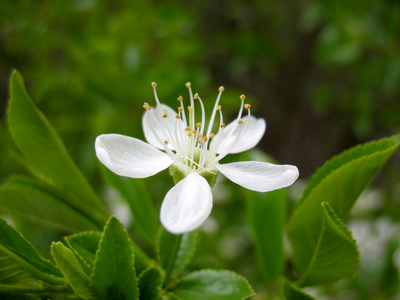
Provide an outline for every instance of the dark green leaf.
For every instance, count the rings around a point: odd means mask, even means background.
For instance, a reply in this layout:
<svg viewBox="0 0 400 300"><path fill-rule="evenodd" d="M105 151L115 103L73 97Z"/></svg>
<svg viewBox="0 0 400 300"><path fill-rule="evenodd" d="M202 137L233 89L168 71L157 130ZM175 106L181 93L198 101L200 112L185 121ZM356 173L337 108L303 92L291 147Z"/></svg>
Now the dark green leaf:
<svg viewBox="0 0 400 300"><path fill-rule="evenodd" d="M72 251L65 246L61 242L57 242L52 244L51 248L51 252L53 257L64 276L66 278L70 285L77 295L84 299L92 299L93 297L92 292L90 286L90 279L85 273L82 268L82 267Z"/></svg>
<svg viewBox="0 0 400 300"><path fill-rule="evenodd" d="M300 274L304 274L309 265L320 237L323 219L320 206L322 202L327 202L337 214L339 218L344 218L347 214L361 193L379 170L396 150L400 144L400 135L395 136L355 147L333 158L329 161L314 174L308 184L299 203L292 216L289 225L289 236L292 244L293 252L293 260L297 269Z"/></svg>
<svg viewBox="0 0 400 300"><path fill-rule="evenodd" d="M33 219L40 222L46 222L72 232L99 228L90 219L67 204L60 193L44 183L27 177L20 176L11 178L7 183L0 188L0 211L22 215L26 218Z"/></svg>
<svg viewBox="0 0 400 300"><path fill-rule="evenodd" d="M88 231L79 233L66 237L66 241L70 247L75 253L89 268L93 268L95 259L102 233L97 231Z"/></svg>
<svg viewBox="0 0 400 300"><path fill-rule="evenodd" d="M284 254L283 241L286 212L286 190L281 189L267 193L259 193L251 191L246 191L247 219L253 234L253 238L258 260L258 266L267 280L272 280L282 273L284 262Z"/></svg>
<svg viewBox="0 0 400 300"><path fill-rule="evenodd" d="M179 300L243 300L255 294L253 290L245 278L233 272L225 270L202 270L200 271L194 272L182 278L180 282L175 286L172 292Z"/></svg>
<svg viewBox="0 0 400 300"><path fill-rule="evenodd" d="M136 276L134 265L134 255L132 243L127 232L117 218L111 217L106 226L103 233L96 256L92 278L92 285L96 298L101 300L116 299L114 300L131 299L138 299L139 292L138 291Z"/></svg>
<svg viewBox="0 0 400 300"><path fill-rule="evenodd" d="M86 180L69 155L61 140L44 115L39 111L30 98L25 89L22 76L16 71L14 71L11 78L10 91L11 96L8 113L8 119L11 132L14 139L24 156L32 171L38 176L61 190L70 192L73 196L67 199L73 207L91 217L96 224L103 226L108 214L107 210Z"/></svg>
<svg viewBox="0 0 400 300"><path fill-rule="evenodd" d="M141 274L139 278L139 287L140 295L139 300L156 300L160 299L160 294L162 287L164 279L165 273L160 269L156 267L150 267Z"/></svg>
<svg viewBox="0 0 400 300"><path fill-rule="evenodd" d="M314 251L313 256L307 269L299 280L302 285L321 284L329 283L343 278L355 276L359 265L359 254L355 241L352 237L350 232L330 207L328 203L322 203L323 211L323 225L319 239Z"/></svg>
<svg viewBox="0 0 400 300"><path fill-rule="evenodd" d="M299 288L290 282L286 279L281 280L281 288L282 294L285 300L314 300L314 298L300 290Z"/></svg>
<svg viewBox="0 0 400 300"><path fill-rule="evenodd" d="M155 241L159 226L158 216L152 200L143 183L140 179L135 179L119 176L104 167L104 172L106 179L121 195L127 202L134 217L134 224L145 237L151 242Z"/></svg>
<svg viewBox="0 0 400 300"><path fill-rule="evenodd" d="M175 235L168 232L164 229L162 229L160 234L159 241L159 257L161 265L166 272L166 281L174 277L179 274L190 261L193 256L194 252L196 248L198 232L194 231L180 235Z"/></svg>

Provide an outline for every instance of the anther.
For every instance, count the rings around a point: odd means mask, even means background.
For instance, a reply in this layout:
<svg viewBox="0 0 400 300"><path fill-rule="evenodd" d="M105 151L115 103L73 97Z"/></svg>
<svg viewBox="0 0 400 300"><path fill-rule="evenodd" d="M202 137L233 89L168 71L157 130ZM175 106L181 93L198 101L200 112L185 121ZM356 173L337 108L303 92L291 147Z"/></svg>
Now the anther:
<svg viewBox="0 0 400 300"><path fill-rule="evenodd" d="M245 109L247 109L251 108L251 105L250 104L246 104L244 105Z"/></svg>
<svg viewBox="0 0 400 300"><path fill-rule="evenodd" d="M200 137L198 140L198 144L202 144L203 141Z"/></svg>
<svg viewBox="0 0 400 300"><path fill-rule="evenodd" d="M193 135L192 134L191 132L187 132L187 134L189 137Z"/></svg>
<svg viewBox="0 0 400 300"><path fill-rule="evenodd" d="M242 118L241 120L240 118L238 121L239 124L242 124L243 122Z"/></svg>
<svg viewBox="0 0 400 300"><path fill-rule="evenodd" d="M196 127L199 128L201 127L201 123L196 123Z"/></svg>
<svg viewBox="0 0 400 300"><path fill-rule="evenodd" d="M152 87L155 87L153 88L157 87L157 84L155 82L153 82L151 83Z"/></svg>
<svg viewBox="0 0 400 300"><path fill-rule="evenodd" d="M180 115L178 114L175 115L176 119L180 119Z"/></svg>
<svg viewBox="0 0 400 300"><path fill-rule="evenodd" d="M212 140L215 136L215 134L213 133L211 133L210 137Z"/></svg>
<svg viewBox="0 0 400 300"><path fill-rule="evenodd" d="M191 82L188 82L184 85L188 88L192 87L191 86Z"/></svg>
<svg viewBox="0 0 400 300"><path fill-rule="evenodd" d="M194 96L194 99L198 99L199 98L199 94L197 92Z"/></svg>
<svg viewBox="0 0 400 300"><path fill-rule="evenodd" d="M144 103L143 108L147 109L145 110L150 110L151 108L151 107L148 103Z"/></svg>
<svg viewBox="0 0 400 300"><path fill-rule="evenodd" d="M163 118L167 118L167 114L163 114L162 116Z"/></svg>
<svg viewBox="0 0 400 300"><path fill-rule="evenodd" d="M222 86L220 86L219 89L220 92L222 92L226 89Z"/></svg>
<svg viewBox="0 0 400 300"><path fill-rule="evenodd" d="M185 131L187 132L191 129L189 127L185 127Z"/></svg>
<svg viewBox="0 0 400 300"><path fill-rule="evenodd" d="M198 132L196 130L192 130L192 133L195 134Z"/></svg>
<svg viewBox="0 0 400 300"><path fill-rule="evenodd" d="M183 101L183 97L181 96L180 96L176 99L179 101Z"/></svg>
<svg viewBox="0 0 400 300"><path fill-rule="evenodd" d="M225 126L224 122L223 124L222 122L220 125L221 128L224 128Z"/></svg>
<svg viewBox="0 0 400 300"><path fill-rule="evenodd" d="M163 143L168 144L168 141L166 140L163 141L165 142Z"/></svg>
<svg viewBox="0 0 400 300"><path fill-rule="evenodd" d="M199 132L198 131L197 136L198 138L202 138L202 134Z"/></svg>
<svg viewBox="0 0 400 300"><path fill-rule="evenodd" d="M222 106L221 108L221 105L219 105L215 108L218 110L221 110Z"/></svg>
<svg viewBox="0 0 400 300"><path fill-rule="evenodd" d="M208 138L207 137L203 137L204 142L207 142Z"/></svg>
<svg viewBox="0 0 400 300"><path fill-rule="evenodd" d="M183 107L178 107L178 111L181 112L183 111Z"/></svg>
<svg viewBox="0 0 400 300"><path fill-rule="evenodd" d="M241 100L244 100L246 97L243 93L240 97Z"/></svg>

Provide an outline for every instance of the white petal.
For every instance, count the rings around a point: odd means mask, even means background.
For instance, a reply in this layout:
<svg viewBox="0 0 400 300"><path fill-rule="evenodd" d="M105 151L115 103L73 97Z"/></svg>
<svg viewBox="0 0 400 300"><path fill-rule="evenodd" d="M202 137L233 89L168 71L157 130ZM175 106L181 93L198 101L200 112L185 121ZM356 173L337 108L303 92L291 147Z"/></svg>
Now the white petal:
<svg viewBox="0 0 400 300"><path fill-rule="evenodd" d="M217 151L217 153L237 153L245 151L250 149L256 146L263 136L265 132L266 128L266 121L262 118L255 118L254 116L250 116L250 118L246 116L247 117L242 118L243 124L235 126L238 122L236 119L230 123L225 127L223 136ZM245 131L241 133L240 126L246 126ZM236 127L236 128L232 135L228 137L229 133ZM215 143L219 139L218 134L214 139ZM238 140L238 134L241 134L241 136ZM249 121L248 125L244 124Z"/></svg>
<svg viewBox="0 0 400 300"><path fill-rule="evenodd" d="M95 144L96 154L99 160L109 169L113 172L119 175L134 178L143 178L151 176L165 169L171 165L172 159L166 154L160 151L155 147L137 139L126 136L115 134L105 134L97 137Z"/></svg>
<svg viewBox="0 0 400 300"><path fill-rule="evenodd" d="M248 189L260 192L265 192L274 190L289 186L298 178L299 173L297 167L290 165L279 165L262 162L251 161L247 162L237 162L225 164L221 164L217 166L217 169L230 180Z"/></svg>
<svg viewBox="0 0 400 300"><path fill-rule="evenodd" d="M166 140L170 141L170 138L167 133L170 128L172 130L171 134L175 136L175 128L177 125L181 127L181 131L185 128L182 121L176 119L176 113L173 109L166 105L162 104L156 107L152 107L150 110L146 110L143 116L142 121L143 128L145 137L148 142L149 143L160 149L164 149L164 145L162 143ZM162 116L163 114L167 114L166 120L168 121L169 127L166 124L165 120ZM170 149L173 149L172 145L170 142L168 145ZM156 118L159 121L155 121Z"/></svg>
<svg viewBox="0 0 400 300"><path fill-rule="evenodd" d="M190 173L190 174L173 187L166 195L162 204L160 214L160 219L163 226L170 232L174 234L180 234L194 230L201 226L211 212L213 203L211 189L207 181L203 177L196 173Z"/></svg>

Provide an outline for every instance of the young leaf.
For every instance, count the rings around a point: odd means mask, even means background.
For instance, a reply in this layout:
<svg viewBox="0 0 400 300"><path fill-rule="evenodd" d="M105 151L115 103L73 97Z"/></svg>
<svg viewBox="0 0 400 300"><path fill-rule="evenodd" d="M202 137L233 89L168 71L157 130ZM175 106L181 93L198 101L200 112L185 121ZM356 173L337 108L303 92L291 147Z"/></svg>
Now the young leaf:
<svg viewBox="0 0 400 300"><path fill-rule="evenodd" d="M150 267L141 274L139 278L139 287L140 295L139 300L159 300L165 274L162 270L156 267Z"/></svg>
<svg viewBox="0 0 400 300"><path fill-rule="evenodd" d="M135 270L134 265L134 254L132 244L128 234L118 219L112 216L106 225L103 233L96 256L92 278L92 285L96 298L100 300L115 299L115 300L130 299L138 299L138 290Z"/></svg>
<svg viewBox="0 0 400 300"><path fill-rule="evenodd" d="M347 277L352 277L356 274L359 264L359 254L355 241L352 237L350 232L342 222L335 214L328 203L322 203L323 211L323 224L319 240L314 250L312 258L307 269L298 282L303 285L320 284L329 283Z"/></svg>
<svg viewBox="0 0 400 300"><path fill-rule="evenodd" d="M59 278L55 276L61 276L59 270L41 256L37 251L22 235L0 218L0 251L15 260L29 272L48 282L60 284L64 283L63 278Z"/></svg>
<svg viewBox="0 0 400 300"><path fill-rule="evenodd" d="M400 135L391 137L361 145L344 152L327 162L313 175L306 188L301 199L290 220L289 227L289 235L293 250L293 260L297 269L300 274L304 274L309 265L320 236L323 218L320 212L320 206L322 202L327 202L337 214L339 218L344 218L347 214L361 193L379 170L396 150L400 144Z"/></svg>
<svg viewBox="0 0 400 300"><path fill-rule="evenodd" d="M159 241L158 246L159 253L158 253L162 268L166 271L166 283L170 279L176 276L179 272L183 270L185 266L189 263L193 255L196 248L198 232L194 231L180 235L175 235L168 232L163 228L160 233Z"/></svg>
<svg viewBox="0 0 400 300"><path fill-rule="evenodd" d="M21 215L27 218L36 220L42 222L46 222L72 232L99 228L90 219L67 204L60 193L44 183L28 177L17 176L19 177L12 177L7 183L0 187L0 211L8 213L13 213Z"/></svg>
<svg viewBox="0 0 400 300"><path fill-rule="evenodd" d="M105 167L103 168L106 180L115 188L128 203L135 220L134 224L145 237L151 242L155 241L159 226L158 216L151 198L143 183L140 179L134 179L136 180L116 175Z"/></svg>
<svg viewBox="0 0 400 300"><path fill-rule="evenodd" d="M69 246L74 252L89 268L93 268L95 259L102 233L97 231L86 231L69 236L65 238Z"/></svg>
<svg viewBox="0 0 400 300"><path fill-rule="evenodd" d="M200 270L183 277L179 283L173 288L172 293L180 300L240 300L245 299L255 294L253 290L245 278L233 272L225 270Z"/></svg>
<svg viewBox="0 0 400 300"><path fill-rule="evenodd" d="M31 169L44 180L64 191L68 191L75 196L68 199L73 207L91 217L94 222L102 227L107 219L108 213L105 207L86 180L69 155L61 140L44 115L39 111L30 98L25 89L22 76L16 71L14 71L11 78L10 91L10 102L8 112L8 119L11 132L14 139L23 154Z"/></svg>
<svg viewBox="0 0 400 300"><path fill-rule="evenodd" d="M281 282L281 288L282 294L285 300L314 300L314 298L300 290L299 288L284 278Z"/></svg>
<svg viewBox="0 0 400 300"><path fill-rule="evenodd" d="M284 254L283 241L286 210L286 191L281 189L267 193L259 193L251 191L246 191L247 220L252 231L253 238L258 260L258 266L262 272L266 280L270 281L274 279L282 273L284 262Z"/></svg>
<svg viewBox="0 0 400 300"><path fill-rule="evenodd" d="M72 251L65 246L61 242L57 242L52 244L51 248L51 252L53 257L64 276L66 278L70 285L77 295L84 299L93 299L92 291L90 287L90 279L85 273L82 268L82 267Z"/></svg>

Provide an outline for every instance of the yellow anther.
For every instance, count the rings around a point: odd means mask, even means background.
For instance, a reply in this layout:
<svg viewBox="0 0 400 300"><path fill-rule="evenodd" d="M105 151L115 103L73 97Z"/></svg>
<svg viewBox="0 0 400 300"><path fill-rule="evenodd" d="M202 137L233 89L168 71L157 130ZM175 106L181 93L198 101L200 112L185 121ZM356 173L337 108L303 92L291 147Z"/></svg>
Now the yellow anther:
<svg viewBox="0 0 400 300"><path fill-rule="evenodd" d="M163 114L162 116L163 118L167 118L167 114Z"/></svg>
<svg viewBox="0 0 400 300"><path fill-rule="evenodd" d="M144 103L143 108L147 109L145 110L150 110L151 108L151 107L148 103Z"/></svg>
<svg viewBox="0 0 400 300"><path fill-rule="evenodd" d="M197 136L198 138L202 138L202 134L199 132L198 131Z"/></svg>
<svg viewBox="0 0 400 300"><path fill-rule="evenodd" d="M241 96L240 94L240 99L243 100L247 97L243 94Z"/></svg>
<svg viewBox="0 0 400 300"><path fill-rule="evenodd" d="M163 141L165 142L163 143L168 144L168 141L166 140Z"/></svg>
<svg viewBox="0 0 400 300"><path fill-rule="evenodd" d="M191 129L189 127L185 127L185 131L187 132Z"/></svg>
<svg viewBox="0 0 400 300"><path fill-rule="evenodd" d="M155 82L153 82L151 83L152 87L155 87L153 88L157 87L157 84Z"/></svg>
<svg viewBox="0 0 400 300"><path fill-rule="evenodd" d="M242 124L243 122L242 118L241 120L240 118L238 121L239 124Z"/></svg>
<svg viewBox="0 0 400 300"><path fill-rule="evenodd" d="M215 136L215 134L213 133L212 134L211 132L210 137L212 140Z"/></svg>
<svg viewBox="0 0 400 300"><path fill-rule="evenodd" d="M192 133L195 134L198 132L196 130L192 130Z"/></svg>
<svg viewBox="0 0 400 300"><path fill-rule="evenodd" d="M192 134L191 132L187 132L187 134L189 137L193 135Z"/></svg>
<svg viewBox="0 0 400 300"><path fill-rule="evenodd" d="M224 128L225 126L224 122L223 124L222 122L220 125L221 128Z"/></svg>
<svg viewBox="0 0 400 300"><path fill-rule="evenodd" d="M183 111L183 107L178 107L178 111L181 112Z"/></svg>
<svg viewBox="0 0 400 300"><path fill-rule="evenodd" d="M220 92L224 92L225 88L222 86L220 86L219 89Z"/></svg>
<svg viewBox="0 0 400 300"><path fill-rule="evenodd" d="M191 111L195 110L194 109L194 107L190 106L188 106L188 110Z"/></svg>
<svg viewBox="0 0 400 300"><path fill-rule="evenodd" d="M192 87L191 86L191 82L188 82L184 85L188 88Z"/></svg>
<svg viewBox="0 0 400 300"><path fill-rule="evenodd" d="M178 114L175 115L176 119L180 119L180 115Z"/></svg>
<svg viewBox="0 0 400 300"><path fill-rule="evenodd" d="M196 127L199 128L201 127L201 123L196 123Z"/></svg>
<svg viewBox="0 0 400 300"><path fill-rule="evenodd" d="M221 105L219 105L215 108L218 110L221 110L222 106L221 108Z"/></svg>
<svg viewBox="0 0 400 300"><path fill-rule="evenodd" d="M204 142L207 142L208 138L207 137L203 137Z"/></svg>
<svg viewBox="0 0 400 300"><path fill-rule="evenodd" d="M197 92L194 96L194 99L198 99L199 98L199 94Z"/></svg>
<svg viewBox="0 0 400 300"><path fill-rule="evenodd" d="M180 96L176 99L179 101L183 101L183 97L181 96Z"/></svg>
<svg viewBox="0 0 400 300"><path fill-rule="evenodd" d="M202 144L203 141L200 137L198 140L198 144Z"/></svg>
<svg viewBox="0 0 400 300"><path fill-rule="evenodd" d="M245 109L247 109L251 108L251 105L250 104L246 104L244 105Z"/></svg>

